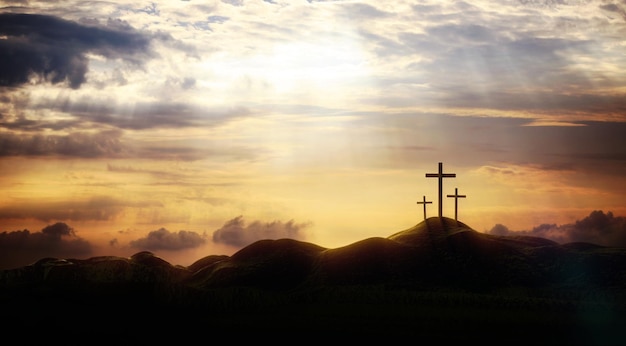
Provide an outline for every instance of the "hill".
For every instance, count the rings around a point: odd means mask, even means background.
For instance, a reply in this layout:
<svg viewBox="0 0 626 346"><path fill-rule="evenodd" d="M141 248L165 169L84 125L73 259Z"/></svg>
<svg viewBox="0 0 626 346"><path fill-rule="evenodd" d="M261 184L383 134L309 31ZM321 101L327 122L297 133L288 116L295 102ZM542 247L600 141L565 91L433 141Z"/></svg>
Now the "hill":
<svg viewBox="0 0 626 346"><path fill-rule="evenodd" d="M626 338L622 327L626 321L626 250L581 243L559 244L543 238L494 236L481 233L454 219L432 217L410 228L385 237L371 237L340 248L328 248L292 239L260 240L231 255L209 255L186 267L172 265L149 252L141 252L127 258L109 256L80 259L45 258L29 266L0 272L0 302L9 322L63 329L69 322L74 330L98 332L112 323L123 328L109 330L110 335L145 341L167 331L174 333L207 330L224 333L252 332L257 333L306 333L307 339L349 335L352 340L380 337L388 339L411 336L424 340L465 341L474 339L512 343L623 344ZM139 323L168 326L157 333L140 333Z"/></svg>

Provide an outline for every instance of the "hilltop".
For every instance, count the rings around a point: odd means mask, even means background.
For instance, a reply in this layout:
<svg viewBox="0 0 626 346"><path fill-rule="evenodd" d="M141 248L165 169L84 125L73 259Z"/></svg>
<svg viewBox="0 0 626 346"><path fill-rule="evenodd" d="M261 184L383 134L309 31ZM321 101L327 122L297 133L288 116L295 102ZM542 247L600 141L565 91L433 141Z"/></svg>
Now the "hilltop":
<svg viewBox="0 0 626 346"><path fill-rule="evenodd" d="M412 227L385 237L371 237L340 248L327 248L294 239L261 240L246 246L231 256L208 255L187 266L174 266L149 252L140 252L128 258L109 256L80 259L45 258L29 266L0 272L1 303L16 321L46 323L59 322L59 316L70 317L83 329L93 329L101 323L98 317L113 315L124 324L137 317L154 323L155 314L164 320L175 315L174 325L180 327L210 324L217 330L234 331L239 328L259 331L270 330L278 325L303 332L316 330L319 336L332 332L361 336L370 335L421 335L425 338L442 332L453 324L461 334L451 333L448 338L486 337L481 328L497 328L488 333L515 333L520 328L530 328L549 336L545 340L591 343L600 340L607 342L626 340L616 326L626 321L626 249L606 247L583 243L561 244L542 238L499 236L480 233L463 223L447 218L432 217ZM529 335L519 334L516 339L525 339ZM89 316L89 320L82 320L77 316Z"/></svg>

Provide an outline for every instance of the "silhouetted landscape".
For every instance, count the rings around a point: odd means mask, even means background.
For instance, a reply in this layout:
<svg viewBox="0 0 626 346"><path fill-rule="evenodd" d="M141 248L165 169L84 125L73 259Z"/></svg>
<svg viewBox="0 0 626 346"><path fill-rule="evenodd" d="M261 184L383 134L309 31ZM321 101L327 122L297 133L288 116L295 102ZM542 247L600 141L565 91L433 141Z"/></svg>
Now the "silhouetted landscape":
<svg viewBox="0 0 626 346"><path fill-rule="evenodd" d="M7 344L137 345L242 343L426 345L626 345L626 0L408 1L343 0L97 1L0 0L0 325Z"/></svg>
<svg viewBox="0 0 626 346"><path fill-rule="evenodd" d="M222 335L237 339L242 333L261 338L281 339L297 333L298 339L323 341L332 336L366 340L376 336L388 340L411 336L410 342L481 340L494 343L573 344L624 344L626 320L626 249L600 246L588 243L559 244L543 238L523 236L499 236L480 233L463 223L447 218L432 217L412 227L386 237L368 238L340 248L325 248L311 243L290 239L260 240L231 255L208 255L187 267L171 264L149 252L139 252L129 258L108 256L79 259L44 258L31 265L0 272L2 308L6 324L31 325L32 330L64 338L83 333L106 340L140 341L159 340L165 335L193 338Z"/></svg>

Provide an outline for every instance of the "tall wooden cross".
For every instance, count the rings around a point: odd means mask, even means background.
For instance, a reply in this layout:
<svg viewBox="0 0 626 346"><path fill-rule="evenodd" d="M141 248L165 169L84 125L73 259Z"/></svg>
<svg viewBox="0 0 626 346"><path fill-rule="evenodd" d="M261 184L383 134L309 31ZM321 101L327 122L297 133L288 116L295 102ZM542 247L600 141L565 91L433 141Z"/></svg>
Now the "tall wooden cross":
<svg viewBox="0 0 626 346"><path fill-rule="evenodd" d="M424 221L425 219L426 221L426 204L432 204L432 201L426 201L426 199L424 195L423 197L423 201L419 201L415 203L419 204L423 204Z"/></svg>
<svg viewBox="0 0 626 346"><path fill-rule="evenodd" d="M442 189L443 182L443 178L452 178L456 177L456 173L443 173L443 166L442 162L439 162L438 167L438 173L426 173L425 177L433 177L438 178L438 190L439 214L439 218L443 217L442 216L442 195L443 187Z"/></svg>
<svg viewBox="0 0 626 346"><path fill-rule="evenodd" d="M455 188L455 194L453 195L447 195L447 197L451 197L455 198L455 221L458 221L458 198L466 198L466 195L459 195L458 192L458 188Z"/></svg>

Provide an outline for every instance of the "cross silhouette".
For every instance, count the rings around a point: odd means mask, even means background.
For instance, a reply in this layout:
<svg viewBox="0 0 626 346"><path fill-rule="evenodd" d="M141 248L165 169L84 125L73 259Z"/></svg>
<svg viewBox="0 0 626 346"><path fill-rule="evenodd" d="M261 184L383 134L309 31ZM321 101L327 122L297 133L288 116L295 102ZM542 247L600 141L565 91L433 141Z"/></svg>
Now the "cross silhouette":
<svg viewBox="0 0 626 346"><path fill-rule="evenodd" d="M456 173L443 173L443 166L442 162L439 162L438 167L438 173L426 173L425 177L433 177L438 178L438 186L439 214L439 218L443 217L442 216L442 192L443 178L452 178L456 177Z"/></svg>
<svg viewBox="0 0 626 346"><path fill-rule="evenodd" d="M466 195L459 195L458 192L458 188L455 188L455 194L453 195L447 195L447 197L451 197L455 198L455 221L458 221L457 217L458 215L458 198L466 198Z"/></svg>
<svg viewBox="0 0 626 346"><path fill-rule="evenodd" d="M432 201L426 201L426 197L424 195L423 197L423 201L419 202L421 201L415 202L418 204L423 204L424 221L425 219L426 221L426 204L432 204Z"/></svg>

